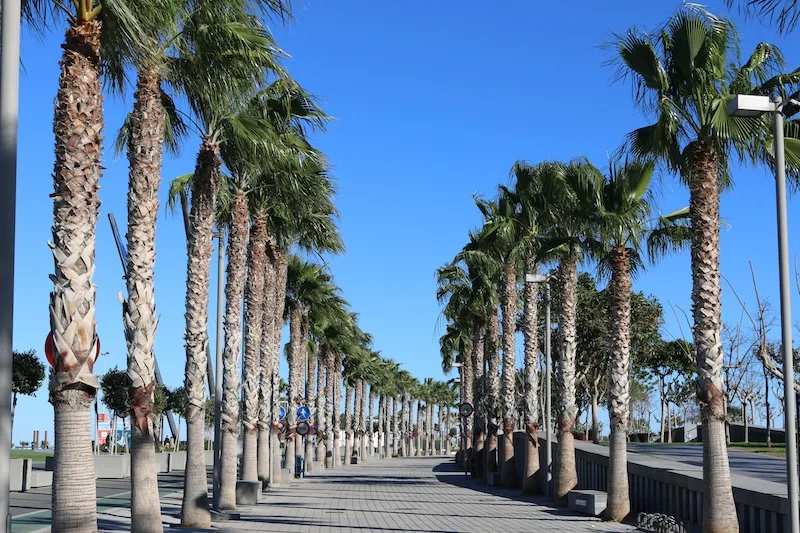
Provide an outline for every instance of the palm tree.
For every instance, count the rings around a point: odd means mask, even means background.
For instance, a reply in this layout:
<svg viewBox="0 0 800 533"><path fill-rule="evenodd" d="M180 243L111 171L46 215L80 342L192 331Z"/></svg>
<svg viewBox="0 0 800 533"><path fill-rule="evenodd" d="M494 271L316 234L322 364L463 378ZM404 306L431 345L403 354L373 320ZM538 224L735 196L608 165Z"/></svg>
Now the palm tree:
<svg viewBox="0 0 800 533"><path fill-rule="evenodd" d="M719 186L729 181L729 154L738 154L744 158L761 157L769 143L769 117L748 118L727 116L726 106L734 94L773 94L787 90L783 85L797 83L799 74L780 75L778 71L783 65L780 52L772 45L760 43L748 60L740 64L737 52L740 44L732 22L717 17L693 4L687 4L671 17L663 31L651 36L633 28L617 42L621 75L630 77L636 89L636 101L643 109L655 110L655 123L632 132L628 139L634 155L655 157L680 174L689 187L692 249L694 344L698 370L698 400L701 407L704 452L703 531L738 531L738 526L732 493L726 447L722 368L719 254ZM796 154L787 153L787 158L795 160Z"/></svg>
<svg viewBox="0 0 800 533"><path fill-rule="evenodd" d="M576 402L576 365L577 334L576 327L577 297L577 267L587 250L587 238L596 231L593 217L602 179L601 173L586 160L577 160L546 176L550 182L542 184L551 209L540 223L547 230L544 234L547 240L541 243L539 258L558 259L558 280L562 293L561 307L558 320L559 352L556 377L558 390L557 419L558 441L554 496L557 505L566 505L567 494L577 485L573 429L577 413Z"/></svg>
<svg viewBox="0 0 800 533"><path fill-rule="evenodd" d="M529 493L538 490L536 475L539 469L538 425L540 416L537 365L539 350L538 325L538 284L525 281L523 291L523 318L522 325L524 340L524 406L523 413L526 435L525 463L522 484L524 492ZM548 208L543 186L547 181L553 182L552 174L558 171L558 166L552 163L544 163L533 165L523 161L518 161L511 170L514 177L514 190L506 192L519 204L517 219L519 226L519 240L524 249L524 271L525 279L538 273L537 255L539 248L539 218L544 218Z"/></svg>
<svg viewBox="0 0 800 533"><path fill-rule="evenodd" d="M503 433L504 443L501 461L501 484L506 487L512 487L515 482L513 435L516 422L514 417L515 391L515 357L516 307L518 298L517 281L520 261L525 249L527 228L520 223L517 208L518 203L516 195L502 186L497 200L493 202L477 199L476 202L484 218L485 222L478 236L480 248L472 252L486 255L485 261L496 261L501 271L499 290L501 297L503 359L502 364L503 420Z"/></svg>
<svg viewBox="0 0 800 533"><path fill-rule="evenodd" d="M101 85L101 69L106 66L109 81L118 88L125 68L121 65L131 49L141 47L140 36L152 34L164 19L163 12L150 14L152 18L143 22L121 3L81 0L73 3L74 12L60 5L54 12L67 14L68 26L64 40L58 88L54 110L55 149L52 241L49 245L54 257L53 289L50 295L50 344L55 357L50 400L54 407L56 447L52 497L53 531L92 531L96 529L96 495L90 438L90 409L100 385L92 368L98 351L95 315L95 288L93 282L95 254L95 231L99 209L98 186L102 171L103 93ZM148 493L148 452L138 445L141 427L138 428L136 458L143 467L136 475L135 512L151 513L158 505ZM35 25L50 22L51 2L23 3L23 15ZM135 385L148 388L146 346L137 347L141 363ZM135 418L150 430L152 420L141 414ZM143 253L137 248L134 252L138 267ZM143 326L152 328L152 322L144 317ZM144 314L150 301L142 303ZM146 396L139 390L138 397Z"/></svg>
<svg viewBox="0 0 800 533"><path fill-rule="evenodd" d="M772 22L777 22L780 31L787 33L793 30L800 19L800 3L796 0L725 0L725 3L729 8L735 4L739 4L741 9L749 14L753 13L765 18Z"/></svg>

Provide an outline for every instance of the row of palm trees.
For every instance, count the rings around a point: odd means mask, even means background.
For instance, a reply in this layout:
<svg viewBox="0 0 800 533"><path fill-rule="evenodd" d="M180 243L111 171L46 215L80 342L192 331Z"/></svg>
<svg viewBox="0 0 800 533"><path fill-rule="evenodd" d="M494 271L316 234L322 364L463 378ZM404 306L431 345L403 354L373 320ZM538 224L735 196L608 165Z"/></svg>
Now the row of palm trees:
<svg viewBox="0 0 800 533"><path fill-rule="evenodd" d="M56 144L53 243L55 271L50 306L51 340L55 361L50 393L55 413L56 452L53 487L53 531L95 531L97 527L89 410L99 385L93 369L99 346L95 318L94 253L104 120L102 83L121 92L127 79L136 79L133 106L116 140L117 151L127 150L129 165L126 298L123 303L132 421L132 530L162 531L154 441L157 433L153 343L158 322L154 294L155 232L164 148L176 152L189 132L200 138L194 171L171 182L169 203L188 202L185 391L186 395L187 457L181 522L188 527L210 526L204 453L210 264L214 233L227 240L220 508L235 507L235 479L268 481L271 460L281 468L277 432L280 379L278 374L282 327L286 318L290 323L287 458L295 457L295 411L301 396L304 368L319 356L325 367L325 394L321 393L322 374L318 372L315 402L326 400L316 416L330 449L338 440L327 421L338 420L337 383L363 384L369 375L384 376L369 364L369 336L361 331L326 270L295 254L341 253L343 245L335 223L334 187L323 155L310 144L308 134L323 129L328 118L311 95L291 78L280 63L284 56L259 17L289 18L289 5L281 0L144 0L132 5L120 0L77 0L69 13L61 3L26 2L25 15L37 29L66 14L67 24L54 120ZM396 378L369 393L396 398ZM241 466L237 467L239 434L243 439Z"/></svg>
<svg viewBox="0 0 800 533"><path fill-rule="evenodd" d="M619 77L633 82L635 102L654 122L630 133L604 173L582 157L569 162L514 163L510 186L500 186L495 200L475 199L485 221L455 258L438 270L438 295L448 328L440 342L445 369L457 360L461 365L464 400L477 406L472 426L467 430L465 458L480 472L499 471L502 485L514 484L515 332L521 329L524 340L524 422L527 432L523 488L535 491L534 476L538 469L538 429L541 424L536 366L541 335L556 334L556 428L558 443L554 489L555 501L562 505L577 482L573 435L576 413L576 300L578 265L595 264L600 275L610 278L612 355L608 364L610 439L607 518L620 521L631 512L625 446L630 407L630 305L632 275L643 268L645 251L651 260L691 244L691 255L694 347L697 365L697 399L701 409L704 451L703 532L738 531L725 442L722 372L719 253L719 189L732 186L729 165L733 156L752 161L770 160L771 134L768 119L729 117L725 108L735 94L787 95L800 83L800 70L784 73L782 56L775 46L761 42L744 63L738 58L739 40L733 24L695 5L683 5L661 29L650 34L633 27L613 45ZM665 216L657 216L652 209L656 168L677 173L690 190L690 206ZM561 301L556 331L541 321L539 284L524 281L548 264L557 267L551 282ZM494 461L499 428L505 440L498 466ZM794 172L799 159L796 150L786 157ZM522 317L517 326L517 301L522 301ZM788 129L795 135L797 126L791 122Z"/></svg>

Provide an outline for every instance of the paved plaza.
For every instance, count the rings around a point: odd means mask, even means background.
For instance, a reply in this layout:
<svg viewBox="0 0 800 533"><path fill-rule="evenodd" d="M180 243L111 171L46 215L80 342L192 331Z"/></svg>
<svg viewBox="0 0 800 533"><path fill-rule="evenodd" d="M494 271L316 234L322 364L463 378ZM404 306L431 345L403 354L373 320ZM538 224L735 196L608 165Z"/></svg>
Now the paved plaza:
<svg viewBox="0 0 800 533"><path fill-rule="evenodd" d="M410 458L406 459L376 460L318 473L283 487L272 489L258 506L240 507L241 520L214 523L215 530L302 533L385 533L389 532L472 533L618 532L634 531L634 527L603 522L597 519L554 509L541 498L520 498L517 491L507 491L486 486L458 472L452 458ZM129 531L129 508L121 505L99 508L99 525L102 531ZM178 491L161 497L167 531L183 531L177 527L181 496Z"/></svg>

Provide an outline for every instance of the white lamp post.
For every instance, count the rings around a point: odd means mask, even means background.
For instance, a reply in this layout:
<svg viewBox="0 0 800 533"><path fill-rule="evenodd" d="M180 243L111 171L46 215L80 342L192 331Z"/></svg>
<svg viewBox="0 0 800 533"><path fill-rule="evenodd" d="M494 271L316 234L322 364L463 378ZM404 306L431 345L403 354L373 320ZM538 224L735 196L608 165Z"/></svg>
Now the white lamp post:
<svg viewBox="0 0 800 533"><path fill-rule="evenodd" d="M757 117L765 113L772 113L773 121L778 242L781 322L784 381L784 408L786 443L786 459L790 529L791 533L800 533L800 510L798 506L797 444L795 438L795 401L791 322L788 246L788 236L784 141L784 119L800 111L800 103L796 92L785 104L779 97L772 99L768 96L746 95L736 95L728 106L728 115L740 117Z"/></svg>
<svg viewBox="0 0 800 533"><path fill-rule="evenodd" d="M546 435L546 460L544 482L544 491L545 495L549 495L551 481L552 479L552 441L551 418L551 365L550 328L551 324L550 315L550 291L549 276L534 274L526 274L525 279L525 283L544 283L546 288L545 301L546 305L545 312L545 328L546 334L544 339L545 349L546 397L545 417Z"/></svg>

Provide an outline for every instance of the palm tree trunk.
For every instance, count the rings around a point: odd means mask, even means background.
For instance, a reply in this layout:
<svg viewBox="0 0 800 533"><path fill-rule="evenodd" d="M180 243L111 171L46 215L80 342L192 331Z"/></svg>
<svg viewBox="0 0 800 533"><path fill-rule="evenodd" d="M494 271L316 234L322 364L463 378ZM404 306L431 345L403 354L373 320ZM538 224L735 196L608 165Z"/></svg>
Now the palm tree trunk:
<svg viewBox="0 0 800 533"><path fill-rule="evenodd" d="M267 261L266 253L267 227L266 215L262 210L254 215L250 231L250 237L247 255L247 278L245 292L245 317L244 332L245 340L244 359L242 367L242 393L244 405L244 413L242 424L244 435L240 477L244 481L258 481L257 447L259 414L259 352L261 344L263 315L264 309L263 305L265 277L264 265ZM235 303L240 306L241 299Z"/></svg>
<svg viewBox="0 0 800 533"><path fill-rule="evenodd" d="M392 456L395 457L398 455L399 434L399 430L398 403L396 396L393 396L391 405L392 407Z"/></svg>
<svg viewBox="0 0 800 533"><path fill-rule="evenodd" d="M503 454L501 461L501 485L505 487L512 487L515 482L514 452L513 437L515 426L515 415L514 411L516 390L515 343L517 288L516 284L517 274L516 262L510 259L505 262L504 267L502 298L502 333L503 349L502 372L503 410L503 437L504 441Z"/></svg>
<svg viewBox="0 0 800 533"><path fill-rule="evenodd" d="M526 432L525 466L522 487L524 493L531 493L539 490L541 485L535 477L540 468L539 455L538 428L539 416L539 383L537 373L537 364L539 349L538 326L538 284L525 282L523 292L524 307L523 314L524 358L524 420ZM525 274L536 275L537 269L534 254L528 253L525 259Z"/></svg>
<svg viewBox="0 0 800 533"><path fill-rule="evenodd" d="M249 223L249 211L247 194L238 191L233 197L231 203L231 219L228 243L224 325L225 343L223 354L223 391L221 417L222 431L220 465L220 487L219 508L225 510L236 509L236 486L239 443L239 356L241 349L241 317L242 305L245 289L245 280L248 276L247 266L247 254Z"/></svg>
<svg viewBox="0 0 800 533"><path fill-rule="evenodd" d="M262 329L259 359L259 408L257 454L257 472L258 478L262 483L262 490L267 488L270 482L270 441L272 437L272 432L270 428L272 421L271 407L272 403L271 392L272 347L274 343L275 330L276 284L275 258L272 243L268 240L265 246L266 258L264 265L264 280L262 304Z"/></svg>
<svg viewBox="0 0 800 533"><path fill-rule="evenodd" d="M99 208L98 184L102 171L101 165L103 114L100 74L100 20L74 21L66 31L54 117L55 149L53 242L49 243L54 257L53 290L50 295L50 323L56 367L51 386L55 418L55 466L52 491L53 531L96 531L96 495L90 435L90 412L99 383L92 370L97 350L95 311L95 287L92 280L95 260L95 231Z"/></svg>
<svg viewBox="0 0 800 533"><path fill-rule="evenodd" d="M350 465L350 460L352 456L353 444L352 445L354 419L353 418L353 388L349 386L345 385L345 444L344 465Z"/></svg>
<svg viewBox="0 0 800 533"><path fill-rule="evenodd" d="M692 306L694 322L694 341L697 364L698 395L702 423L704 459L703 466L703 533L738 531L738 521L733 499L727 451L725 444L725 423L723 403L723 381L722 374L723 358L721 338L721 316L719 254L719 176L717 155L711 141L701 139L689 145L691 174L689 178L690 200L690 214L692 230L691 257L692 279Z"/></svg>
<svg viewBox="0 0 800 533"><path fill-rule="evenodd" d="M334 363L333 386L333 392L332 396L333 406L333 463L334 467L338 467L342 466L342 461L340 435L341 430L340 413L341 395L342 373L342 355L336 354Z"/></svg>
<svg viewBox="0 0 800 533"><path fill-rule="evenodd" d="M301 392L300 382L302 378L301 366L305 361L305 347L303 342L302 325L302 310L298 307L293 307L290 312L290 343L288 367L289 372L288 381L287 404L287 413L286 417L287 425L285 453L285 467L288 471L290 480L294 478L296 457L299 453L296 430L297 422L296 412L299 406L298 402Z"/></svg>
<svg viewBox="0 0 800 533"><path fill-rule="evenodd" d="M391 422L390 417L390 409L389 398L386 396L384 396L384 402L383 406L384 410L384 457L387 458L391 458L390 447L390 426Z"/></svg>
<svg viewBox="0 0 800 533"><path fill-rule="evenodd" d="M610 439L608 491L608 502L606 510L606 518L612 521L622 521L630 512L630 503L628 482L626 441L627 427L630 411L630 385L629 378L631 303L630 305L631 282L629 272L629 260L627 250L620 246L612 251L611 306L611 321L614 326L611 331L612 352L609 367L609 381L608 404L610 423Z"/></svg>
<svg viewBox="0 0 800 533"><path fill-rule="evenodd" d="M361 380L360 384L361 386L360 422L359 431L361 435L360 438L360 459L363 461L367 460L367 440L369 437L366 431L366 416L367 388L367 384L366 380Z"/></svg>
<svg viewBox="0 0 800 533"><path fill-rule="evenodd" d="M472 430L472 442L473 450L471 459L472 463L472 476L477 477L482 477L485 463L485 455L484 446L485 440L486 410L485 388L481 385L484 381L485 347L486 343L485 326L479 325L476 319L475 324L476 337L472 344L471 356L472 368L472 380L467 382L466 388L471 391L473 404L475 412L473 417ZM469 425L467 431L469 435Z"/></svg>
<svg viewBox="0 0 800 533"><path fill-rule="evenodd" d="M373 412L375 396L374 390L374 386L370 385L369 393L368 408L368 421L367 438L368 454L370 457L374 457L374 452L373 439L374 433Z"/></svg>
<svg viewBox="0 0 800 533"><path fill-rule="evenodd" d="M332 351L327 346L323 348L323 358L325 366L326 381L325 406L323 433L325 446L326 468L333 468L334 464L334 442L338 440L334 436L338 428L334 405L334 391L336 376L334 365L334 357Z"/></svg>
<svg viewBox="0 0 800 533"><path fill-rule="evenodd" d="M559 265L559 274L563 289L562 307L559 318L559 345L560 351L557 369L557 380L558 398L557 421L558 440L555 478L554 483L554 498L557 506L566 506L568 493L577 486L577 477L575 459L573 427L577 413L576 403L576 382L575 378L576 340L577 282L577 262L575 258L564 258Z"/></svg>
<svg viewBox="0 0 800 533"><path fill-rule="evenodd" d="M187 461L185 469L181 522L183 527L210 528L210 514L208 506L206 470L204 452L205 407L206 402L205 385L207 369L207 352L208 336L207 332L210 266L213 248L212 233L215 211L216 187L219 175L220 162L217 153L217 145L209 139L204 139L199 152L192 186L187 276L186 317L186 361L185 382L187 413Z"/></svg>
<svg viewBox="0 0 800 533"><path fill-rule="evenodd" d="M307 359L306 386L305 403L311 411L316 405L315 384L315 379L317 363L316 355L310 353ZM306 472L313 472L313 464L315 457L315 448L310 434L302 438L305 442L305 453L304 453L306 468ZM313 417L308 421L312 425L316 416L316 412Z"/></svg>
<svg viewBox="0 0 800 533"><path fill-rule="evenodd" d="M484 480L488 479L488 472L497 472L497 436L498 422L497 418L499 383L498 366L499 368L498 333L499 328L497 312L495 308L490 314L487 327L486 356L488 363L488 373L487 380L488 384L487 399L487 434L485 448L485 457Z"/></svg>
<svg viewBox="0 0 800 533"><path fill-rule="evenodd" d="M429 401L426 407L427 411L427 435L427 443L426 447L428 456L434 456L434 436L435 432L434 423L434 407L433 403Z"/></svg>
<svg viewBox="0 0 800 533"><path fill-rule="evenodd" d="M377 453L380 459L384 456L383 451L382 437L385 441L385 405L384 407L385 398L383 395L379 395L378 400L378 427L377 431L378 435L377 444Z"/></svg>
<svg viewBox="0 0 800 533"><path fill-rule="evenodd" d="M272 318L272 326L270 354L272 359L271 366L271 412L273 428L272 444L273 478L270 482L276 486L282 484L280 437L278 432L280 391L280 360L281 342L287 280L287 268L288 262L286 257L276 246L272 246L273 255L269 258L273 263L275 274L275 306Z"/></svg>
<svg viewBox="0 0 800 533"><path fill-rule="evenodd" d="M324 465L325 459L325 438L324 440L326 422L325 411L326 400L325 395L325 384L324 377L326 369L326 364L323 356L317 365L316 376L316 399L315 408L316 442L316 460L320 465Z"/></svg>
<svg viewBox="0 0 800 533"><path fill-rule="evenodd" d="M353 447L352 454L357 457L359 456L360 448L360 443L361 433L360 429L361 423L361 418L360 409L362 401L362 394L361 381L357 380L354 387L353 424Z"/></svg>
<svg viewBox="0 0 800 533"><path fill-rule="evenodd" d="M161 105L160 80L156 69L139 69L133 110L130 116L130 132L128 140L129 177L128 208L127 301L123 303L123 321L128 350L128 374L131 379L130 389L132 426L131 475L131 507L133 531L163 531L157 483L157 473L155 453L155 429L157 425L154 412L153 389L155 384L153 344L157 325L155 310L153 275L155 258L154 242L156 221L159 204L158 192L160 187L163 144L163 109Z"/></svg>

